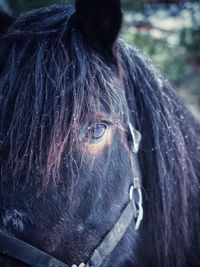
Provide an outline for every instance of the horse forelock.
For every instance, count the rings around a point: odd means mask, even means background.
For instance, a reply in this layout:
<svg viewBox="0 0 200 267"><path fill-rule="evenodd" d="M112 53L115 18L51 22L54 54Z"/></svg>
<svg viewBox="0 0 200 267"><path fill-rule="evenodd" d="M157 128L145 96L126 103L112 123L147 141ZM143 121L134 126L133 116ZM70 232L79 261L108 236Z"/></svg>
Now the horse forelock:
<svg viewBox="0 0 200 267"><path fill-rule="evenodd" d="M123 119L127 111L122 88L112 67L107 65L101 57L86 45L80 33L73 23L73 8L66 6L54 6L19 17L2 40L1 57L9 49L8 56L2 64L1 85L0 89L1 97L1 148L4 153L2 161L2 178L15 177L16 181L22 174L28 179L37 173L43 178L42 184L47 185L51 178L53 182L59 181L60 177L59 171L64 151L67 145L68 154L72 153L74 147L78 142L78 132L81 123L87 115L88 119L92 115L93 121L97 120L102 111L119 121ZM8 68L6 62L10 62ZM9 152L6 156L5 150Z"/></svg>

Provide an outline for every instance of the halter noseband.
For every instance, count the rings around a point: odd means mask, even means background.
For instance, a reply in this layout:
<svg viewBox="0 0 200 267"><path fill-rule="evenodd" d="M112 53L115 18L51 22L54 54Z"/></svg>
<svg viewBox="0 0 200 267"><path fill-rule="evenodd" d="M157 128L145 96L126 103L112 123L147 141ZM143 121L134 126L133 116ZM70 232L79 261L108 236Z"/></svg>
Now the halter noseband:
<svg viewBox="0 0 200 267"><path fill-rule="evenodd" d="M138 229L143 215L141 189L137 188L132 185L130 189L130 195L131 197L129 202L123 211L121 215L111 230L104 238L100 244L95 250L86 265L82 263L78 267L99 267L104 261L107 256L112 252L119 242L128 228L132 221L134 222L136 231ZM8 256L14 259L16 259L33 267L69 267L68 265L60 261L38 249L20 240L0 232L0 253ZM133 197L134 194L138 194L139 200L137 204ZM74 267L77 265L71 265Z"/></svg>
<svg viewBox="0 0 200 267"><path fill-rule="evenodd" d="M94 251L86 264L82 263L78 266L74 264L72 267L100 267L105 260L107 256L111 253L120 241L131 223L133 221L136 231L139 227L143 217L142 198L140 183L140 170L138 164L138 159L136 154L138 150L139 145L135 138L134 131L135 131L129 122L129 128L131 132L133 139L133 169L134 175L133 183L130 188L130 192L129 193L130 199L128 203L124 209L121 215L113 227L110 231L103 239L99 245ZM20 240L3 233L0 233L0 254L8 256L12 258L20 261L33 267L70 267L70 266L62 262L40 250Z"/></svg>

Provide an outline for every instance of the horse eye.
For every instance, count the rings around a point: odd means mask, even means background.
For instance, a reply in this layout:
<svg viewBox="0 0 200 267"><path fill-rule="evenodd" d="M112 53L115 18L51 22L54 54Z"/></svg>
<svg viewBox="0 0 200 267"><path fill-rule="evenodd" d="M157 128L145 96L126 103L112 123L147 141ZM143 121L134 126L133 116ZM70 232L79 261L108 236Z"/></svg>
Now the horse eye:
<svg viewBox="0 0 200 267"><path fill-rule="evenodd" d="M105 133L106 129L107 129L107 125L103 123L96 123L94 124L90 126L89 126L87 134L87 138L91 140L91 141L94 140L98 140L102 138Z"/></svg>

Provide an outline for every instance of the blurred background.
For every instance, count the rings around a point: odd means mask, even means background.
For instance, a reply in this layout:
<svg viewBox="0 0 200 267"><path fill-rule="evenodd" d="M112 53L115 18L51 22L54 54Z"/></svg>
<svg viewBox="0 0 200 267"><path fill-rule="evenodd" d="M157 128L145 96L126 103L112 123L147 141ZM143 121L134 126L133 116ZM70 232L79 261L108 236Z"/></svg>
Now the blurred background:
<svg viewBox="0 0 200 267"><path fill-rule="evenodd" d="M124 15L124 23L121 37L132 45L139 47L143 54L150 57L156 66L160 69L163 74L173 85L178 94L183 98L194 115L200 120L200 1L170 0L122 0ZM57 0L0 0L0 8L15 16L23 12L54 3L62 3L67 1ZM74 1L67 0L71 5Z"/></svg>

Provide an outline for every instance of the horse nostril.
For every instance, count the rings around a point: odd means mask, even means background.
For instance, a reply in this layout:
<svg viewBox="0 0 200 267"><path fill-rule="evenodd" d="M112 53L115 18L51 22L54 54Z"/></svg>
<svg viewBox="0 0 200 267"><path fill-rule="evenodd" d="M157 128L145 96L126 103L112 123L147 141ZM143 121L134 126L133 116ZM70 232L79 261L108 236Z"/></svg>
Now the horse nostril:
<svg viewBox="0 0 200 267"><path fill-rule="evenodd" d="M19 231L22 232L24 228L24 225L23 220L24 214L14 209L15 210L8 210L3 213L2 220L4 225L7 226L12 226L14 229Z"/></svg>

